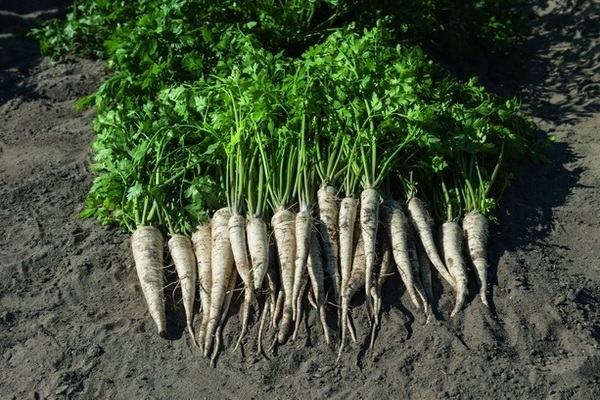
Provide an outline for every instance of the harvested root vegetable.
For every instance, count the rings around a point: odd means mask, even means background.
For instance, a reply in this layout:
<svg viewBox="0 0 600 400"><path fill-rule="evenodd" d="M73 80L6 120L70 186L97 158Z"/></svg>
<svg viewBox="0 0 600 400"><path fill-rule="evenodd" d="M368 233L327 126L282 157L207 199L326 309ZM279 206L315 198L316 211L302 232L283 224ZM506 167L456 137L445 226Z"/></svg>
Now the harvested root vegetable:
<svg viewBox="0 0 600 400"><path fill-rule="evenodd" d="M204 352L205 358L210 353L217 327L221 318L223 306L231 276L234 270L234 261L229 236L228 222L231 214L228 208L221 208L215 212L212 219L211 226L212 249L211 250L212 282L209 319L207 326L204 347Z"/></svg>
<svg viewBox="0 0 600 400"><path fill-rule="evenodd" d="M279 327L280 317L281 317L283 313L284 303L285 297L282 288L278 291L275 303L275 307L274 307L272 320L271 322L273 327ZM291 316L290 314L290 318L291 320Z"/></svg>
<svg viewBox="0 0 600 400"><path fill-rule="evenodd" d="M269 249L268 253L269 257L263 285L265 287L264 304L262 313L260 318L259 329L257 337L257 348L259 354L263 354L262 339L265 326L268 316L269 326L274 328L276 325L276 320L275 316L276 312L278 295L277 290L278 279L276 250L273 237L268 235L268 243Z"/></svg>
<svg viewBox="0 0 600 400"><path fill-rule="evenodd" d="M276 327L280 312L277 308L279 297L281 293L278 289L279 284L280 284L278 271L278 264L277 251L273 235L269 235L269 265L265 276L265 280L267 284L268 298L270 309L271 318L270 327ZM278 309L282 309L283 305L283 299L281 296L281 305Z"/></svg>
<svg viewBox="0 0 600 400"><path fill-rule="evenodd" d="M174 264L178 277L182 295L182 300L185 312L187 328L194 344L197 345L193 327L194 311L194 305L196 298L197 265L191 240L187 236L176 234L171 237L168 242L169 251Z"/></svg>
<svg viewBox="0 0 600 400"><path fill-rule="evenodd" d="M393 200L386 200L382 206L382 219L387 229L388 237L392 250L393 257L397 267L399 274L414 305L417 310L421 310L422 306L419 299L411 264L411 259L409 253L409 248L408 223L403 211L399 203Z"/></svg>
<svg viewBox="0 0 600 400"><path fill-rule="evenodd" d="M307 264L308 273L310 278L312 293L315 300L315 308L317 312L317 318L321 323L326 343L330 344L329 329L326 321L325 308L324 270L323 267L321 246L317 234L317 230L315 226L311 227L310 240L309 258Z"/></svg>
<svg viewBox="0 0 600 400"><path fill-rule="evenodd" d="M269 240L266 223L262 218L256 217L250 217L247 223L246 229L246 233L248 244L248 249L250 256L253 275L254 290L259 290L262 288L264 279L269 265Z"/></svg>
<svg viewBox="0 0 600 400"><path fill-rule="evenodd" d="M338 360L341 355L342 350L345 345L346 335L346 329L349 329L349 311L350 301L359 288L364 287L366 264L364 246L362 237L360 235L355 249L352 266L352 270L347 285L343 288L342 295L341 326L342 331L341 338L340 347L338 355Z"/></svg>
<svg viewBox="0 0 600 400"><path fill-rule="evenodd" d="M450 316L452 317L458 313L462 308L465 302L467 294L467 281L466 268L462 251L462 236L460 226L454 222L445 222L442 226L442 243L443 255L456 286L456 296L455 305Z"/></svg>
<svg viewBox="0 0 600 400"><path fill-rule="evenodd" d="M355 224L358 205L357 199L347 197L342 200L340 205L339 220L340 254L341 284L340 296L342 296L344 289L347 285L352 270L354 249Z"/></svg>
<svg viewBox="0 0 600 400"><path fill-rule="evenodd" d="M295 303L296 316L294 329L292 335L292 340L296 341L302 319L302 315L303 309L302 307L304 298L303 298L302 294L306 292L306 289L309 281L307 273L305 273L299 277L300 285L300 292L299 290L300 295L296 298Z"/></svg>
<svg viewBox="0 0 600 400"><path fill-rule="evenodd" d="M376 189L370 188L362 191L361 195L360 210L360 228L364 246L366 266L365 275L365 296L368 315L370 319L374 311L372 303L370 287L371 288L373 284L374 269L376 264L377 254L377 232L379 219L380 197Z"/></svg>
<svg viewBox="0 0 600 400"><path fill-rule="evenodd" d="M226 288L221 314L215 334L215 343L212 354L211 359L211 365L215 366L216 358L221 347L222 337L222 331L227 315L231 302L236 284L238 275L237 271L234 267L233 269Z"/></svg>
<svg viewBox="0 0 600 400"><path fill-rule="evenodd" d="M131 247L134 260L141 287L148 306L149 312L157 327L160 337L166 337L166 326L165 303L163 290L164 288L164 271L163 258L164 242L162 234L158 229L152 226L141 226L133 232L131 239Z"/></svg>
<svg viewBox="0 0 600 400"><path fill-rule="evenodd" d="M462 223L462 227L466 241L469 257L476 270L476 274L480 288L479 294L482 302L486 307L489 307L487 297L488 271L488 265L486 253L488 234L488 219L482 214L478 212L472 212L465 215Z"/></svg>
<svg viewBox="0 0 600 400"><path fill-rule="evenodd" d="M262 310L260 318L257 339L257 354L264 355L262 343L262 339L265 325L269 315L270 305L268 301L265 301Z"/></svg>
<svg viewBox="0 0 600 400"><path fill-rule="evenodd" d="M250 315L250 310L255 301L254 288L254 277L249 258L247 246L246 233L246 222L244 217L237 213L233 213L228 222L229 236L235 267L244 284L244 303L242 311L242 325L239 337L236 345L236 349L247 332Z"/></svg>
<svg viewBox="0 0 600 400"><path fill-rule="evenodd" d="M310 245L310 239L313 223L313 219L309 210L303 207L296 215L295 220L295 231L296 253L295 260L292 296L292 302L293 306L292 313L292 318L295 320L299 318L297 306L303 284L302 276L305 274L308 260Z"/></svg>
<svg viewBox="0 0 600 400"><path fill-rule="evenodd" d="M211 227L210 223L204 223L197 226L196 230L192 235L192 241L197 263L197 278L199 289L200 299L200 303L202 311L202 318L198 332L197 338L197 343L202 346L204 345L205 335L206 330L209 319L212 281L211 262L211 250L212 246L211 235Z"/></svg>
<svg viewBox="0 0 600 400"><path fill-rule="evenodd" d="M334 297L339 305L340 301L340 296L341 278L338 264L339 256L339 228L338 224L339 218L339 202L337 196L337 190L332 186L326 186L320 188L317 193L318 204L319 208L319 219L322 223L318 225L320 236L322 239L322 248L325 261L325 270L331 279Z"/></svg>
<svg viewBox="0 0 600 400"><path fill-rule="evenodd" d="M293 212L283 209L279 209L273 216L271 222L276 242L279 261L281 285L280 291L283 297L283 314L279 323L279 327L277 340L280 344L285 343L292 318L293 307L293 294L296 249L295 228L295 216Z"/></svg>
<svg viewBox="0 0 600 400"><path fill-rule="evenodd" d="M380 259L379 263L380 267L378 276L371 288L371 295L373 299L374 313L374 322L372 326L371 337L369 348L373 349L376 334L380 324L380 317L382 306L382 289L389 273L393 258L391 246L389 240L389 236L386 228L383 228L378 231L378 239ZM380 219L380 223L383 223L382 219Z"/></svg>
<svg viewBox="0 0 600 400"><path fill-rule="evenodd" d="M340 273L341 282L340 283L340 305L343 304L342 298L344 294L344 290L348 283L352 270L355 240L354 242L356 220L358 209L358 200L351 197L345 197L341 202L340 206L338 224L339 222L339 251ZM342 319L343 309L340 309L339 326L340 332L344 333L346 326L342 324Z"/></svg>
<svg viewBox="0 0 600 400"><path fill-rule="evenodd" d="M414 234L413 236L412 231L410 236L411 246L416 252L415 256L419 267L419 274L426 297L427 295L428 302L432 302L433 298L432 273L430 261L429 260L421 242L415 239Z"/></svg>
<svg viewBox="0 0 600 400"><path fill-rule="evenodd" d="M429 261L423 250L422 259L417 248L417 241L415 241L414 236L409 227L408 232L408 251L410 259L412 273L414 278L414 283L416 291L423 305L424 313L426 317L426 323L433 321L433 311L430 302L433 296L428 296L431 291L431 269ZM426 283L429 287L429 293L427 291L424 287ZM421 262L425 263L422 268Z"/></svg>
<svg viewBox="0 0 600 400"><path fill-rule="evenodd" d="M407 204L407 208L409 216L413 225L429 259L435 268L439 275L455 289L457 286L441 258L436 246L432 231L433 221L422 201L416 197L412 197Z"/></svg>

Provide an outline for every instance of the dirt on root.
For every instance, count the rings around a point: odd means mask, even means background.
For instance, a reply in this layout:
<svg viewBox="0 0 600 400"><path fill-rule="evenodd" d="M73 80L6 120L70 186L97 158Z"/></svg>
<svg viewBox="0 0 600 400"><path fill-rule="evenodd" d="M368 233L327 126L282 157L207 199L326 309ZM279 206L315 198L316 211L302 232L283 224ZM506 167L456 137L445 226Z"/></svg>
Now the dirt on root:
<svg viewBox="0 0 600 400"><path fill-rule="evenodd" d="M559 0L529 2L537 17L527 45L531 52L517 74L485 64L483 80L491 90L521 96L525 110L533 116L541 133L557 137L546 164L526 164L512 187L504 195L496 214L500 224L490 226L489 255L491 266L491 311L482 306L472 286L465 309L451 319L452 292L438 285L435 321L427 325L415 311L396 274L388 279L384 292L382 324L373 350L367 351L369 326L359 297L353 312L359 342L349 344L336 365L337 348L326 345L314 312L308 311L298 339L267 352L266 358L255 354L257 325L252 326L241 352L232 352L239 329L239 313L232 314L224 328L224 348L213 368L185 334L182 304L169 304L169 339L160 339L146 309L131 258L128 237L111 228L77 218L94 175L90 172L93 111L75 112L72 106L77 99L94 91L106 76L103 63L70 58L53 65L40 56L36 42L24 35L40 19L64 14L70 1L48 0L16 3L0 10L0 355L0 397L10 399L142 399L329 398L482 399L587 399L600 397L600 179L600 3Z"/></svg>

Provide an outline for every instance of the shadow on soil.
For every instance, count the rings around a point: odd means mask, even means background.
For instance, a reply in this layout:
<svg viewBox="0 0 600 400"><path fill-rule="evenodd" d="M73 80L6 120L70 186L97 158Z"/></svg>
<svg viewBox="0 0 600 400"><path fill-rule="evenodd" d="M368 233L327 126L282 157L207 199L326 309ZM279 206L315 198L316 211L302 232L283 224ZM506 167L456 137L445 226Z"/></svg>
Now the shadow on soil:
<svg viewBox="0 0 600 400"><path fill-rule="evenodd" d="M528 106L527 112L535 117L539 117L557 124L573 123L600 112L600 86L598 79L600 72L600 3L594 1L584 2L569 0L557 2L545 0L534 0L529 3L535 29L519 48L515 48L510 54L495 54L492 49L481 49L478 54L465 55L460 58L450 55L442 55L442 61L458 78L466 79L472 76L478 76L482 84L488 89L505 97L515 97L525 99ZM445 58L453 61L444 63Z"/></svg>
<svg viewBox="0 0 600 400"><path fill-rule="evenodd" d="M545 127L550 126L550 132L538 132L541 138L551 133L554 127L567 131L572 125L600 112L600 48L600 3L592 2L535 0L530 2L532 10L537 17L533 24L536 28L520 49L510 57L501 60L496 54L488 57L465 59L465 64L454 69L460 79L475 75L480 77L480 82L491 91L505 97L515 97L523 99L525 104L524 111L533 117L534 121L543 121ZM503 252L539 246L555 227L553 209L564 204L570 192L579 185L582 168L567 170L566 165L577 161L577 156L567 143L561 142L553 145L546 153L548 163L526 163L512 185L501 197L500 206L495 212L499 224L490 224L490 283L497 283L497 267Z"/></svg>
<svg viewBox="0 0 600 400"><path fill-rule="evenodd" d="M597 114L600 110L600 104L597 100L600 96L600 86L598 79L600 72L600 3L596 2L562 1L555 9L551 9L553 2L538 0L533 3L540 14L538 23L540 27L533 35L526 45L527 53L533 55L525 66L526 76L526 84L534 90L527 102L531 105L531 113L558 124L574 123L584 118Z"/></svg>
<svg viewBox="0 0 600 400"><path fill-rule="evenodd" d="M4 2L0 8L0 106L13 97L19 84L23 82L23 76L27 76L30 70L38 64L42 58L37 40L27 36L28 32L32 29L38 27L42 20L64 16L72 2L67 0L40 0L31 2ZM18 95L25 96L34 94L33 88L24 88L20 86ZM35 18L31 17L32 14L37 16Z"/></svg>
<svg viewBox="0 0 600 400"><path fill-rule="evenodd" d="M539 16L536 25L541 27L532 33L531 38L525 43L523 63L515 69L521 77L512 88L494 79L494 71L484 80L491 90L498 92L507 91L510 96L520 96L526 99L527 107L525 111L535 119L557 126L567 127L600 111L600 85L597 81L600 74L600 3L567 1L555 9L550 9L550 1L534 1L534 10ZM509 190L501 197L501 207L496 213L500 225L491 225L492 232L501 226L502 245L490 249L497 254L490 254L492 264L496 265L502 251L535 244L544 239L554 228L553 208L562 205L573 188L577 186L582 169L567 170L564 165L576 161L576 156L566 143L556 143L547 151L548 163L526 163ZM538 132L542 136L548 133Z"/></svg>

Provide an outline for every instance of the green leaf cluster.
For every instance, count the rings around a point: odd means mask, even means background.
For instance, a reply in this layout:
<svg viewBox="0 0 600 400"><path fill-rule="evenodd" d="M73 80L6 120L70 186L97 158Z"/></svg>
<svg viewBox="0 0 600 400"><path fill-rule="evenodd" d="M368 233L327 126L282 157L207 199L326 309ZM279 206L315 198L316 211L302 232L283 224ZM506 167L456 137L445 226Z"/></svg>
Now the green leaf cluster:
<svg viewBox="0 0 600 400"><path fill-rule="evenodd" d="M425 50L442 44L448 29L472 33L472 22L442 17L456 14L453 1L393 1L371 2L356 0L222 1L91 0L78 2L64 23L53 22L35 33L48 55L57 56L67 50L106 59L111 75L95 93L77 103L79 107L96 107L93 171L98 173L88 195L82 217L93 217L106 224L116 224L131 231L141 225L155 225L171 233L188 233L217 207L229 206L233 211L261 217L280 207L310 208L319 185L336 185L346 196L357 196L360 189L377 188L386 196L408 198L418 192L438 204L440 218L454 219L473 209L489 214L518 167L527 158L540 152L530 123L519 115L519 103L492 95L473 79L463 83L452 77L428 56ZM471 16L498 9L479 2L466 2ZM500 24L494 39L505 39Z"/></svg>
<svg viewBox="0 0 600 400"><path fill-rule="evenodd" d="M468 56L478 56L489 50L505 55L515 52L515 46L528 31L528 22L532 17L524 0L257 0L223 0L219 1L199 0L76 0L66 20L54 19L46 22L31 33L39 40L43 54L55 59L69 52L86 57L109 58L114 44L123 38L135 39L148 28L180 35L172 43L177 46L199 34L210 35L214 24L236 24L247 33L253 32L265 47L274 54L283 51L288 55L298 56L309 47L322 41L331 31L353 23L360 28L373 27L377 21L383 20L394 29L398 41L418 45L430 52L440 53L457 61ZM148 43L150 50L160 48L160 43ZM174 18L164 19L174 9L177 13ZM131 41L131 45L135 46L142 43Z"/></svg>

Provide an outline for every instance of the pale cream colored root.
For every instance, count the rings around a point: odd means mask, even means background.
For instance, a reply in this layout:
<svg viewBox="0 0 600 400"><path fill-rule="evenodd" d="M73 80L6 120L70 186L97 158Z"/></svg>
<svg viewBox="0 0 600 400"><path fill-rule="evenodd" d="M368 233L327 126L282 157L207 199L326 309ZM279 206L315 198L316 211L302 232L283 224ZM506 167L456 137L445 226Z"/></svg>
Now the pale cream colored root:
<svg viewBox="0 0 600 400"><path fill-rule="evenodd" d="M279 259L281 288L280 290L283 294L284 305L282 318L279 324L277 339L280 344L285 342L291 324L294 305L292 296L294 283L295 257L296 253L295 230L295 216L293 212L284 209L280 209L272 216L271 225L274 233Z"/></svg>
<svg viewBox="0 0 600 400"><path fill-rule="evenodd" d="M463 308L467 295L467 281L466 268L462 254L462 239L460 226L454 222L445 222L442 226L442 245L444 257L454 280L456 284L456 296L455 305L449 317L453 317Z"/></svg>
<svg viewBox="0 0 600 400"><path fill-rule="evenodd" d="M169 251L177 273L181 290L183 304L186 317L186 325L194 345L198 346L195 335L193 326L194 314L194 305L196 297L197 264L191 240L187 237L183 235L173 235L168 242Z"/></svg>
<svg viewBox="0 0 600 400"><path fill-rule="evenodd" d="M428 257L440 276L456 290L456 284L441 258L436 246L432 231L432 219L422 201L416 197L412 197L407 204L407 210L412 223L417 233L417 237L422 243Z"/></svg>
<svg viewBox="0 0 600 400"><path fill-rule="evenodd" d="M150 315L157 326L158 334L162 337L166 337L167 333L164 295L163 291L164 287L164 263L163 259L164 243L162 234L157 228L150 226L141 226L132 234L131 241L131 247L137 273L142 291L146 300Z"/></svg>
<svg viewBox="0 0 600 400"><path fill-rule="evenodd" d="M488 276L488 264L486 252L488 237L488 219L482 214L478 212L470 212L463 219L463 231L465 235L468 252L471 262L475 268L476 274L480 288L479 295L482 302L486 307L489 307L487 296Z"/></svg>
<svg viewBox="0 0 600 400"><path fill-rule="evenodd" d="M324 258L325 258L325 265L324 269L331 279L332 283L334 299L341 305L341 278L338 264L339 258L339 202L336 189L332 186L326 186L320 188L317 193L319 209L319 218L322 223L319 226L319 232L322 238Z"/></svg>
<svg viewBox="0 0 600 400"><path fill-rule="evenodd" d="M247 333L251 309L254 305L255 300L254 291L254 276L250 262L249 253L247 246L246 225L246 220L242 215L235 213L230 217L228 224L230 241L236 269L244 284L244 303L242 309L242 318L240 334L235 347L237 349L246 333Z"/></svg>
<svg viewBox="0 0 600 400"><path fill-rule="evenodd" d="M370 188L362 191L361 195L360 210L360 227L363 241L365 256L365 300L369 322L373 323L373 314L374 312L370 288L373 284L374 273L377 257L377 233L379 222L380 195L376 189Z"/></svg>
<svg viewBox="0 0 600 400"><path fill-rule="evenodd" d="M200 299L200 306L202 313L202 317L197 336L197 342L199 347L203 348L206 330L209 319L210 307L210 291L212 286L211 257L212 240L211 239L211 227L210 223L201 223L196 229L191 238L197 263L197 277Z"/></svg>
<svg viewBox="0 0 600 400"><path fill-rule="evenodd" d="M221 208L215 212L212 219L211 226L212 247L211 251L212 281L209 321L207 327L203 351L206 357L211 350L216 330L222 317L222 313L224 302L227 297L227 290L232 276L237 273L234 267L234 263L229 236L228 222L231 214L228 208Z"/></svg>
<svg viewBox="0 0 600 400"><path fill-rule="evenodd" d="M257 217L253 217L249 219L246 229L248 245L253 275L254 289L258 290L262 287L269 264L269 242L266 222L262 219Z"/></svg>

